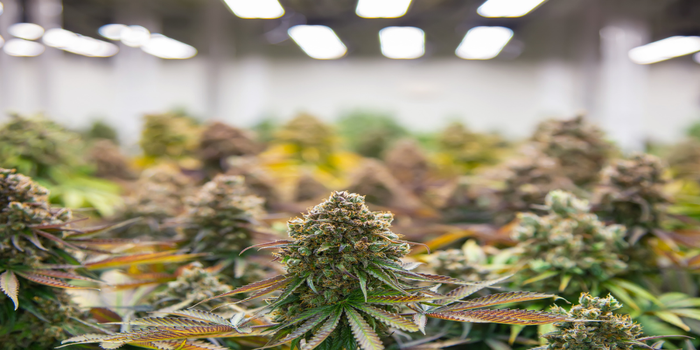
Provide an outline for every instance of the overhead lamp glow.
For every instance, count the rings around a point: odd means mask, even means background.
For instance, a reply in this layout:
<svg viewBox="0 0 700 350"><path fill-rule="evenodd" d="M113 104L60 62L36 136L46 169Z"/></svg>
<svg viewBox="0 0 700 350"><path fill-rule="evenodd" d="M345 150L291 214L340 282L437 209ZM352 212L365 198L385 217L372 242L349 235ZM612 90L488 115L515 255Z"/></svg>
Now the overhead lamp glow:
<svg viewBox="0 0 700 350"><path fill-rule="evenodd" d="M674 36L635 48L629 51L628 55L631 60L638 64L649 64L664 61L676 57L687 55L695 52L700 51L700 37L696 36Z"/></svg>
<svg viewBox="0 0 700 350"><path fill-rule="evenodd" d="M10 39L4 44L3 51L7 54L11 56L22 57L33 57L41 55L45 51L45 47L41 44L36 42L22 39Z"/></svg>
<svg viewBox="0 0 700 350"><path fill-rule="evenodd" d="M234 13L237 17L248 19L272 19L282 17L285 13L284 9L281 5L278 0L224 0L227 5Z"/></svg>
<svg viewBox="0 0 700 350"><path fill-rule="evenodd" d="M382 53L385 57L393 59L415 59L423 56L425 52L425 35L422 29L414 27L403 27L394 26L387 27L379 31L379 35Z"/></svg>
<svg viewBox="0 0 700 350"><path fill-rule="evenodd" d="M361 17L366 18L396 18L405 15L410 5L411 0L359 0L356 9L356 14Z"/></svg>
<svg viewBox="0 0 700 350"><path fill-rule="evenodd" d="M347 49L340 39L332 29L326 26L318 25L298 25L290 28L288 31L289 36L294 40L307 55L315 59L327 60L339 58L345 55Z"/></svg>
<svg viewBox="0 0 700 350"><path fill-rule="evenodd" d="M41 37L44 33L44 28L37 24L31 23L17 23L8 27L8 33L15 37L22 39L31 40L35 40Z"/></svg>
<svg viewBox="0 0 700 350"><path fill-rule="evenodd" d="M57 48L72 53L89 57L110 57L116 54L119 50L116 45L89 37L80 35L64 29L57 28L49 30L44 34L43 41L47 46Z"/></svg>
<svg viewBox="0 0 700 350"><path fill-rule="evenodd" d="M122 29L119 33L120 38L121 42L128 46L133 47L140 47L148 42L151 36L151 34L149 30L142 26L132 25Z"/></svg>
<svg viewBox="0 0 700 350"><path fill-rule="evenodd" d="M477 13L484 17L492 18L499 17L521 17L527 14L547 0L488 0L477 9Z"/></svg>
<svg viewBox="0 0 700 350"><path fill-rule="evenodd" d="M4 44L5 42L3 37L1 35L0 37L0 49Z"/></svg>
<svg viewBox="0 0 700 350"><path fill-rule="evenodd" d="M153 34L148 42L141 47L143 51L157 57L165 59L187 59L197 55L197 50L193 47L189 45L168 37L161 34Z"/></svg>
<svg viewBox="0 0 700 350"><path fill-rule="evenodd" d="M700 65L700 52L696 54L693 57L695 62L699 63Z"/></svg>
<svg viewBox="0 0 700 350"><path fill-rule="evenodd" d="M487 60L496 57L510 40L513 35L513 31L509 28L493 26L495 27L479 26L469 30L456 50L456 55L461 58L472 60Z"/></svg>
<svg viewBox="0 0 700 350"><path fill-rule="evenodd" d="M98 31L100 35L108 39L118 41L116 40L121 40L122 35L121 34L123 30L129 28L123 24L108 24L99 28Z"/></svg>

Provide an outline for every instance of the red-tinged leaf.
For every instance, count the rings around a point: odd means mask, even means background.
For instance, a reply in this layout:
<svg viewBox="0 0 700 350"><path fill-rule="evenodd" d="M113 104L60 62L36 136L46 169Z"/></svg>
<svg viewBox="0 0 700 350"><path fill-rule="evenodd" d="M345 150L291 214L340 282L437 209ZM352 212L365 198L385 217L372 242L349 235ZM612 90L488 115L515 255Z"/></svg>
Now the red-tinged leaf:
<svg viewBox="0 0 700 350"><path fill-rule="evenodd" d="M110 286L109 289L114 291L134 289L140 287L155 284L159 284L168 282L176 280L175 276L165 274L167 275L163 277L150 280L140 280L132 282L119 284Z"/></svg>
<svg viewBox="0 0 700 350"><path fill-rule="evenodd" d="M252 283L236 289L232 291L228 292L209 298L205 299L201 301L193 307L205 302L223 297L230 296L242 293L246 293L261 290L286 280L290 281L294 278L287 275L280 275L264 280Z"/></svg>
<svg viewBox="0 0 700 350"><path fill-rule="evenodd" d="M108 225L97 227L75 230L65 236L66 238L70 237L71 238L87 237L88 236L104 233L119 228L124 227L131 224L136 222L142 220L141 218L134 218L115 224Z"/></svg>
<svg viewBox="0 0 700 350"><path fill-rule="evenodd" d="M337 311L332 314L320 328L314 332L314 336L303 346L301 350L311 350L315 348L325 341L328 337L336 328L342 315L342 311Z"/></svg>
<svg viewBox="0 0 700 350"><path fill-rule="evenodd" d="M435 283L449 284L470 285L478 284L477 283L464 281L450 277L446 276L429 274L421 273L417 273L406 271L396 271L394 272L404 279Z"/></svg>
<svg viewBox="0 0 700 350"><path fill-rule="evenodd" d="M62 239L55 236L39 229L33 229L34 232L39 235L43 237L58 243L72 248L77 250L81 250L81 248L77 246L67 242Z"/></svg>
<svg viewBox="0 0 700 350"><path fill-rule="evenodd" d="M353 334L360 348L364 350L383 350L384 347L379 337L359 313L350 307L346 307L344 310Z"/></svg>
<svg viewBox="0 0 700 350"><path fill-rule="evenodd" d="M275 240L277 241L263 243L255 245L250 246L242 250L239 254L240 255L244 253L246 251L253 248L264 249L269 248L282 247L292 243L294 243L294 241L288 240Z"/></svg>
<svg viewBox="0 0 700 350"><path fill-rule="evenodd" d="M19 284L17 279L15 275L12 271L8 270L0 274L0 288L13 302L15 307L14 310L17 310L19 304L18 299Z"/></svg>
<svg viewBox="0 0 700 350"><path fill-rule="evenodd" d="M402 316L398 314L393 313L368 305L360 305L354 306L353 306L380 321L392 327L402 330L410 332L415 332L419 330L418 326Z"/></svg>
<svg viewBox="0 0 700 350"><path fill-rule="evenodd" d="M436 312L455 311L459 311L478 308L482 308L490 306L499 305L510 303L536 300L550 298L559 298L558 296L550 294L516 291L517 292L512 292L493 294L482 297L450 304L446 306L440 307L434 310Z"/></svg>
<svg viewBox="0 0 700 350"><path fill-rule="evenodd" d="M409 295L370 295L367 299L367 303L372 304L392 305L401 304L421 302L425 302L443 299L446 297L444 296L431 296Z"/></svg>
<svg viewBox="0 0 700 350"><path fill-rule="evenodd" d="M31 235L23 235L23 237L24 237L28 240L35 246L39 249L44 251L48 251L41 243L37 236L36 232L33 232L32 230Z"/></svg>
<svg viewBox="0 0 700 350"><path fill-rule="evenodd" d="M61 342L62 345L55 348L62 348L78 344L83 344L101 342L102 340L112 336L107 334L103 334L89 333L90 334L85 334L69 338Z"/></svg>
<svg viewBox="0 0 700 350"><path fill-rule="evenodd" d="M142 273L134 274L126 273L125 276L126 276L130 279L135 280L153 280L171 278L175 278L178 276L175 274L166 273L158 272L153 272L151 273Z"/></svg>
<svg viewBox="0 0 700 350"><path fill-rule="evenodd" d="M206 255L205 253L195 254L180 254L176 255L177 251L164 251L166 252L148 253L136 254L109 258L94 262L86 263L84 266L90 270L94 270L127 266L145 264L174 263L189 260Z"/></svg>
<svg viewBox="0 0 700 350"><path fill-rule="evenodd" d="M504 277L488 281L481 282L473 285L468 285L457 288L453 290L446 294L446 296L452 299L458 300L464 298L473 294L483 289L493 285L501 282L511 277L512 276L506 276Z"/></svg>
<svg viewBox="0 0 700 350"><path fill-rule="evenodd" d="M99 308L91 308L90 313L94 319L100 323L121 322L122 320L121 316L114 312L106 308L97 307Z"/></svg>
<svg viewBox="0 0 700 350"><path fill-rule="evenodd" d="M278 290L280 290L292 282L292 278L288 280L283 280L265 289L264 289L252 294L248 297L244 299L237 302L235 303L242 303L250 300L255 299L260 297L274 292Z"/></svg>
<svg viewBox="0 0 700 350"><path fill-rule="evenodd" d="M564 315L554 314L545 312L525 310L499 309L494 310L486 309L479 309L475 310L469 310L457 312L426 313L426 316L436 318L462 322L479 323L493 323L523 325L534 325L547 324L570 320Z"/></svg>
<svg viewBox="0 0 700 350"><path fill-rule="evenodd" d="M33 282L53 287L65 289L88 290L86 289L95 290L100 290L97 288L87 287L72 285L64 282L55 278L39 275L28 273L17 273L24 278Z"/></svg>
<svg viewBox="0 0 700 350"><path fill-rule="evenodd" d="M127 322L115 322L119 324L127 324L148 327L157 327L171 330L175 330L175 328L179 328L198 327L211 325L212 324L206 321L175 317L145 317L147 318L142 318L131 320Z"/></svg>
<svg viewBox="0 0 700 350"><path fill-rule="evenodd" d="M29 272L33 274L47 276L51 277L68 279L88 281L101 284L105 282L98 280L83 276L71 273L61 271L45 269L40 269L38 270L33 270Z"/></svg>
<svg viewBox="0 0 700 350"><path fill-rule="evenodd" d="M183 310L163 312L164 314L168 314L182 317L191 318L197 320L204 321L221 325L232 325L229 321L222 317L216 314L202 310L192 309L187 310Z"/></svg>
<svg viewBox="0 0 700 350"><path fill-rule="evenodd" d="M141 343L133 343L133 345L137 345L143 347L160 350L224 350L228 350L229 348L206 342L200 341L191 341L187 340L183 342L184 341L175 340L177 341L164 341L148 343L145 344Z"/></svg>

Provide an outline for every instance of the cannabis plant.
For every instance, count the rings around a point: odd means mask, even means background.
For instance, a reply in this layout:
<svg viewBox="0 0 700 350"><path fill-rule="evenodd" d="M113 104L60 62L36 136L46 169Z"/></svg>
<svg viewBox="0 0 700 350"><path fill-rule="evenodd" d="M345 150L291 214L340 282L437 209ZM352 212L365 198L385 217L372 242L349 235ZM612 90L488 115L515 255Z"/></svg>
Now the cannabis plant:
<svg viewBox="0 0 700 350"><path fill-rule="evenodd" d="M423 151L415 141L411 140L403 140L395 144L387 153L385 157L385 161L388 168L396 179L406 188L415 193L422 193L425 189L430 169L430 165L426 156Z"/></svg>
<svg viewBox="0 0 700 350"><path fill-rule="evenodd" d="M299 178L296 184L296 187L294 191L293 200L295 202L302 202L312 200L316 200L323 197L328 193L328 189L322 182L315 178L311 173L305 172Z"/></svg>
<svg viewBox="0 0 700 350"><path fill-rule="evenodd" d="M113 179L129 180L134 178L134 174L130 169L128 159L122 153L117 145L113 141L106 139L100 139L95 141L90 145L87 157L88 162L96 167L95 175L102 178Z"/></svg>
<svg viewBox="0 0 700 350"><path fill-rule="evenodd" d="M308 163L329 163L328 158L334 150L336 141L332 128L311 115L305 114L301 114L296 117L285 124L277 133L277 141L289 145L292 153L296 158Z"/></svg>
<svg viewBox="0 0 700 350"><path fill-rule="evenodd" d="M391 145L395 141L402 137L408 136L408 131L401 126L398 122L389 115L367 111L354 111L340 118L338 122L338 128L340 134L348 144L351 150L365 157L380 158Z"/></svg>
<svg viewBox="0 0 700 350"><path fill-rule="evenodd" d="M619 225L606 225L599 220L595 214L590 213L590 207L587 201L579 199L570 193L562 191L552 191L546 196L544 208L548 214L540 216L530 213L519 213L517 225L514 229L513 238L519 242L518 247L523 252L518 257L525 270L520 273L520 277L540 282L541 290L554 290L565 291L569 287L575 291L597 289L604 282L625 271L628 267L621 254L628 245L624 239L626 231L624 227Z"/></svg>
<svg viewBox="0 0 700 350"><path fill-rule="evenodd" d="M443 187L443 193L433 205L439 209L442 216L447 222L490 222L493 217L493 208L498 202L494 192L488 188L488 184L480 183L478 178L470 177L460 177Z"/></svg>
<svg viewBox="0 0 700 350"><path fill-rule="evenodd" d="M558 350L562 349L581 350L607 350L611 349L630 350L638 348L645 349L661 349L661 343L650 346L645 343L653 339L661 338L664 336L643 337L643 328L631 319L629 315L622 315L613 313L623 307L611 294L604 298L594 297L587 293L582 293L579 299L579 304L574 306L568 311L558 306L552 307L552 312L572 319L593 321L591 322L558 322L554 324L554 331L542 336L548 344L532 350Z"/></svg>
<svg viewBox="0 0 700 350"><path fill-rule="evenodd" d="M658 232L667 207L670 203L670 199L665 195L663 187L668 181L662 163L657 157L646 154L637 154L628 159L617 160L603 170L601 181L594 195L593 203L603 217L608 218L619 224L626 225L634 236L630 238L632 242L636 242L640 237L649 232Z"/></svg>
<svg viewBox="0 0 700 350"><path fill-rule="evenodd" d="M512 160L500 166L492 177L502 180L503 185L497 193L497 197L500 201L496 209L496 221L500 224L506 223L513 219L518 212L530 212L535 206L544 204L545 198L550 191L561 189L566 190L572 190L576 187L569 179L561 174L558 161L530 148L525 148L526 157Z"/></svg>
<svg viewBox="0 0 700 350"><path fill-rule="evenodd" d="M362 165L351 177L352 181L348 188L349 192L364 193L369 193L365 198L368 203L392 208L415 209L421 206L417 198L402 186L381 161L372 159L368 159Z"/></svg>
<svg viewBox="0 0 700 350"><path fill-rule="evenodd" d="M276 255L287 270L285 274L238 288L215 298L245 293L249 295L242 302L280 291L279 295L270 299L267 305L248 318L244 312L228 320L214 313L196 310L175 311L170 314L181 317L146 318L134 320L130 324L145 327L116 335L91 334L69 339L66 343L100 343L104 346L117 347L127 343L141 343L159 340L180 340L187 345L187 339L199 337L236 337L266 333L272 336L265 349L291 342L292 346L307 349L384 349L381 337L396 329L412 332L422 330L428 317L462 322L520 324L544 324L571 319L567 316L534 311L502 309L492 310L485 307L513 302L550 298L554 295L526 292L504 292L466 301L460 300L502 280L471 283L444 276L414 272L400 260L410 251L410 244L391 231L392 213L372 212L366 207L363 196L335 191L329 199L313 208L302 218L295 218L288 222L290 240L282 240L256 246L260 248L278 248ZM421 282L455 284L459 286L444 295L429 286L420 287L413 284ZM252 319L267 314L275 324L253 325ZM411 310L412 321L400 312L405 308Z"/></svg>
<svg viewBox="0 0 700 350"><path fill-rule="evenodd" d="M144 124L141 136L140 145L145 156L153 158L177 158L190 155L196 149L200 131L198 126L190 118L174 113L165 113L163 114L153 114L144 116Z"/></svg>
<svg viewBox="0 0 700 350"><path fill-rule="evenodd" d="M541 123L531 139L545 155L558 161L563 175L570 179L579 187L586 187L596 182L599 173L614 151L612 145L604 139L604 132L596 126L586 122L582 115L569 120L551 120Z"/></svg>
<svg viewBox="0 0 700 350"><path fill-rule="evenodd" d="M260 216L264 213L263 204L263 199L251 194L245 184L242 176L219 175L211 181L205 184L194 197L188 198L185 211L186 226L184 230L187 234L188 240L193 252L207 252L213 259L231 261L245 248L251 245L252 227Z"/></svg>
<svg viewBox="0 0 700 350"><path fill-rule="evenodd" d="M507 144L496 135L477 133L472 131L465 127L463 123L455 122L449 125L442 131L438 139L440 151L447 156L446 160L458 166L459 173L464 174L482 166L497 163L502 156L502 154L507 148Z"/></svg>
<svg viewBox="0 0 700 350"><path fill-rule="evenodd" d="M164 287L149 295L145 302L149 305L157 310L176 310L183 309L193 304L198 301L216 296L233 290L232 287L222 282L216 272L211 268L205 269L201 263L194 262L179 269L176 280L168 282ZM216 305L204 303L200 307L210 309Z"/></svg>
<svg viewBox="0 0 700 350"><path fill-rule="evenodd" d="M233 156L245 156L254 155L260 152L262 148L253 138L253 136L248 132L217 121L207 125L200 137L199 146L197 153L204 162L206 167L219 172L226 169L226 158Z"/></svg>
<svg viewBox="0 0 700 350"><path fill-rule="evenodd" d="M116 144L120 143L118 142L118 134L116 130L110 125L101 120L94 120L89 129L84 133L85 137L89 140L98 140L105 139L111 141Z"/></svg>
<svg viewBox="0 0 700 350"><path fill-rule="evenodd" d="M266 208L271 208L280 202L280 197L279 192L275 185L275 181L262 166L258 158L250 156L243 156L239 157L230 157L227 161L227 170L226 175L234 175L243 176L246 186L250 189L251 193L256 195L264 199Z"/></svg>
<svg viewBox="0 0 700 350"><path fill-rule="evenodd" d="M690 139L675 146L668 152L667 161L674 174L674 178L686 179L691 180L696 182L700 182L700 141L694 139Z"/></svg>

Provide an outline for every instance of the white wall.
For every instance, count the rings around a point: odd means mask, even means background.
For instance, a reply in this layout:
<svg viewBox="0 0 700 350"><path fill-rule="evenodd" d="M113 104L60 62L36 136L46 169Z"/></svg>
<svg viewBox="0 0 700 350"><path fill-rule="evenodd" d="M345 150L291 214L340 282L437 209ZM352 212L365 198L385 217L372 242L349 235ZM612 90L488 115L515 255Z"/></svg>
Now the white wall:
<svg viewBox="0 0 700 350"><path fill-rule="evenodd" d="M601 108L604 90L594 83L595 91L583 91L584 79L590 79L578 65L560 61L529 63L516 60L475 62L454 58L408 61L396 61L385 59L344 59L335 61L295 60L270 60L252 57L226 63L220 77L218 118L243 126L254 125L264 114L286 119L303 110L330 121L348 109L367 108L392 112L408 127L421 131L437 130L451 119L459 118L476 130L499 130L512 137L524 137L530 133L538 121L548 117L564 117L588 108L592 119L600 121L606 115ZM184 61L161 61L136 50L130 58L90 59L65 53L53 64L50 91L49 116L73 127L85 127L94 117L103 117L124 132L125 139L131 142L137 140L141 114L161 111L175 107L184 107L196 115L207 116L206 60L203 56ZM673 141L681 135L684 127L695 120L700 120L700 65L685 59L676 60L650 66L644 82L646 86L637 123L637 138L650 137L663 141ZM47 81L38 75L38 60L27 58L11 58L12 84L11 99L0 108L28 113L37 112L37 86ZM586 94L593 94L595 103L590 107L584 104ZM594 77L595 81L605 81L600 77Z"/></svg>

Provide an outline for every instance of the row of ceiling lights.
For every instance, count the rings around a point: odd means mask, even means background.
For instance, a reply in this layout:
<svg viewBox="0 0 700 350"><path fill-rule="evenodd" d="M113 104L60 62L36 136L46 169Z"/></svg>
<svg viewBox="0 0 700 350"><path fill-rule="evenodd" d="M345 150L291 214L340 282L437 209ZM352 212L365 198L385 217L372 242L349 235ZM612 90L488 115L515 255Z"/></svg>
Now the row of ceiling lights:
<svg viewBox="0 0 700 350"><path fill-rule="evenodd" d="M45 49L43 45L34 41L42 37L45 45L88 57L107 57L115 55L119 51L116 45L58 28L50 29L45 32L41 26L31 23L18 23L8 27L8 32L15 37L5 42L0 35L0 45L8 55L29 57L41 55ZM197 55L197 50L191 46L160 34L151 34L145 27L110 24L100 28L99 33L107 39L121 42L130 47L139 47L145 52L164 59L186 59ZM288 30L289 35L308 56L317 59L336 59L344 56L348 49L330 27L319 25L297 25ZM510 28L480 26L469 30L455 52L457 56L466 59L488 60L497 56L514 35ZM382 54L391 59L417 59L425 54L425 33L421 28L392 26L380 30L379 37ZM632 49L629 53L630 60L639 64L650 64L700 51L700 36L675 36ZM238 17L269 19L282 17L285 11L278 0L223 0ZM476 10L482 16L491 18L500 17L521 17L538 7L546 0L488 0ZM357 15L364 18L396 18L405 15L412 0L358 0L356 11ZM694 58L700 64L700 52ZM0 16L4 10L0 1Z"/></svg>
<svg viewBox="0 0 700 350"><path fill-rule="evenodd" d="M288 33L307 55L316 59L336 59L344 56L347 50L345 46L332 29L325 26L298 25L289 29ZM466 59L490 59L496 57L513 36L512 30L504 27L476 27L469 30L455 52L457 56ZM379 31L379 37L382 54L391 59L413 59L422 57L425 51L425 33L418 27L387 27ZM700 36L675 36L632 49L629 53L629 58L634 62L640 64L650 64L700 51ZM522 17L541 5L545 0L488 0L476 10L479 15L489 18L505 18ZM271 19L283 16L285 12L278 0L224 0L237 17ZM357 0L356 15L365 18L397 18L405 15L412 0ZM700 64L700 52L694 58Z"/></svg>
<svg viewBox="0 0 700 350"><path fill-rule="evenodd" d="M8 27L8 33L14 37L6 42L0 35L0 46L7 55L22 57L33 57L41 55L45 50L44 45L87 57L110 57L119 52L118 46L112 43L85 36L60 28L53 28L45 31L43 27L33 23L17 23ZM115 41L120 41L129 47L141 48L144 52L163 59L186 59L197 55L197 50L193 47L161 34L150 33L147 29L141 26L128 26L120 24L110 24L100 28L99 32L103 37ZM2 3L0 3L0 16L3 11ZM42 39L43 45L35 40Z"/></svg>

